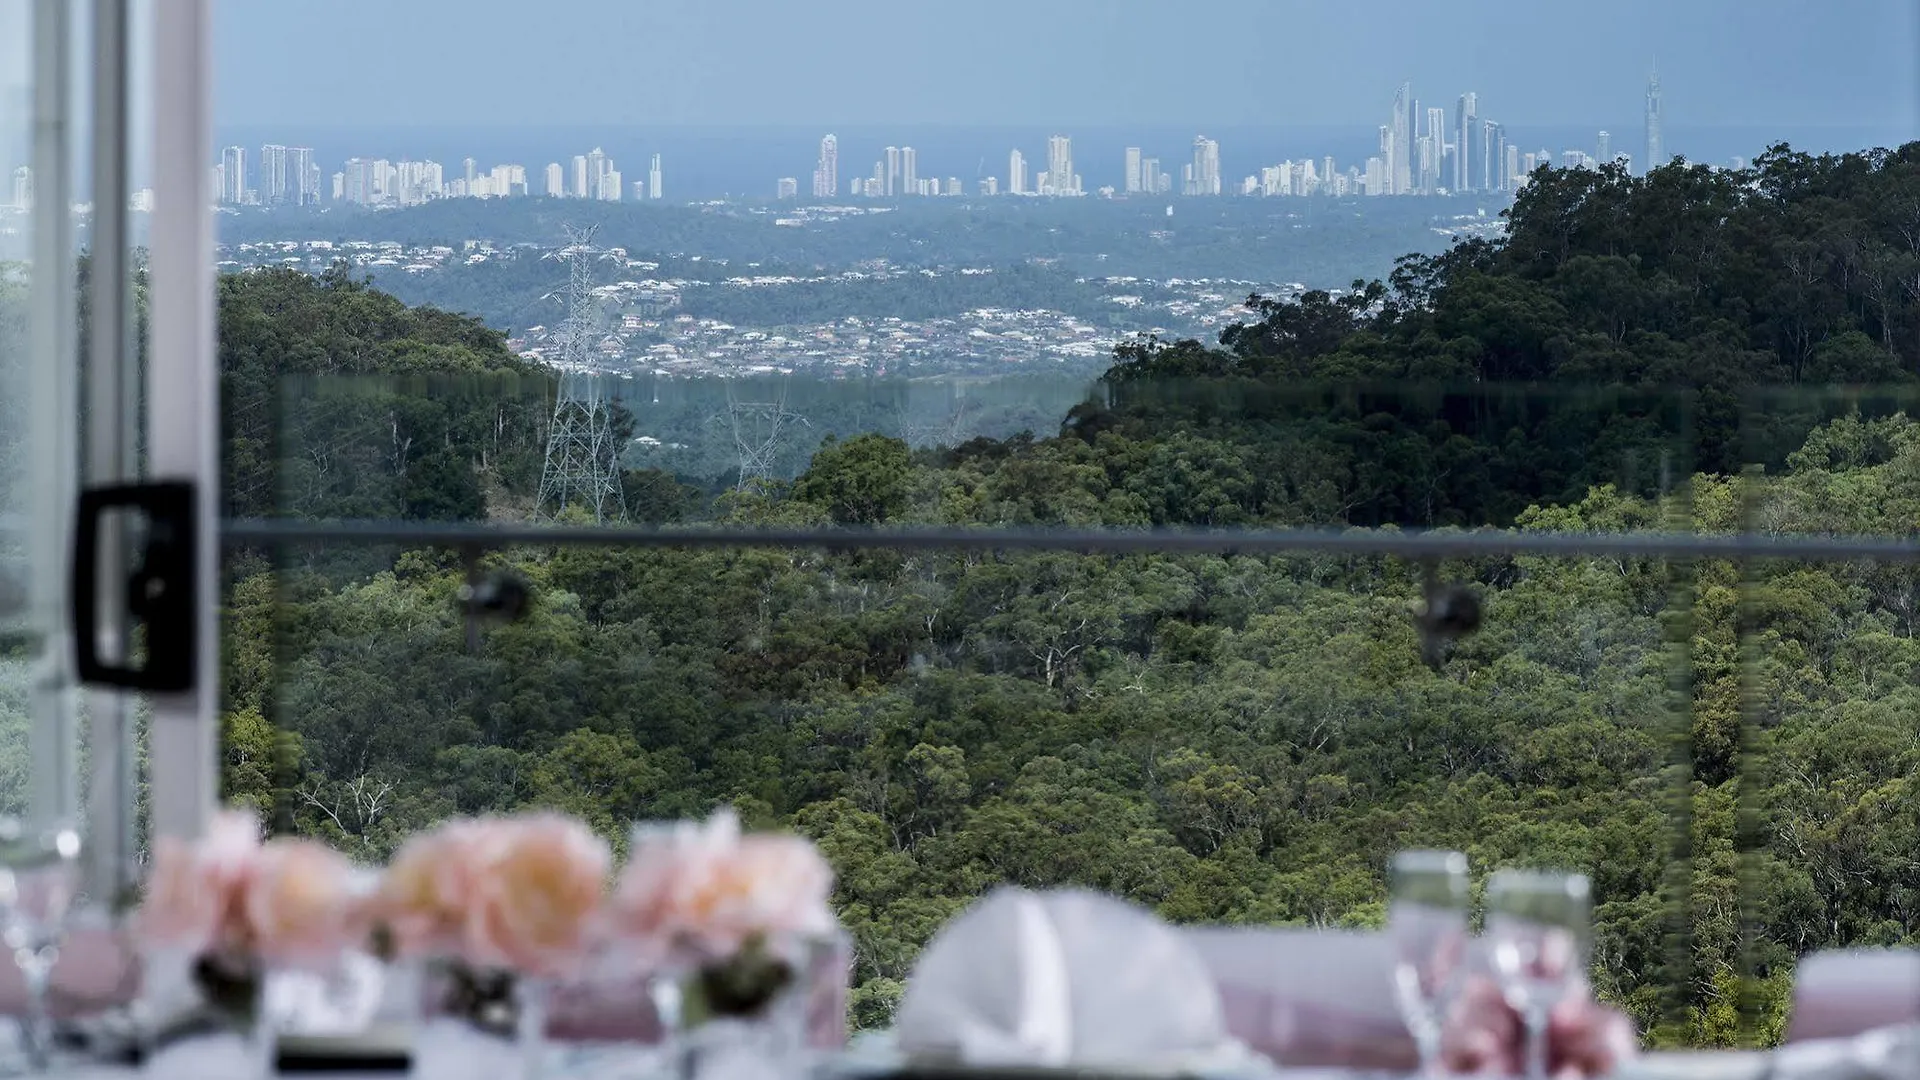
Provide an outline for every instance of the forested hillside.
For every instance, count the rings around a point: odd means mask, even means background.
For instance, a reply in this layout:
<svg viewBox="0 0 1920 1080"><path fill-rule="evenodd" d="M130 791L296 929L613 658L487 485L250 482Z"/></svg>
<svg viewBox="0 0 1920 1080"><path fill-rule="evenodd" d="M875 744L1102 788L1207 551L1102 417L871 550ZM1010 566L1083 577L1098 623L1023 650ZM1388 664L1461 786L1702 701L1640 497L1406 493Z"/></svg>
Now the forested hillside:
<svg viewBox="0 0 1920 1080"><path fill-rule="evenodd" d="M577 549L508 551L491 559L532 583L532 612L469 643L454 602L465 573L442 551L240 553L230 565L225 770L232 795L288 807L296 826L373 856L440 816L542 803L577 811L616 840L630 819L697 813L722 800L819 837L839 869L841 915L858 940L856 1022L884 1024L918 949L940 923L993 883L1093 885L1152 905L1172 919L1371 925L1382 917L1384 859L1409 845L1461 846L1482 869L1505 863L1579 865L1594 874L1599 903L1596 980L1666 1043L1735 1040L1742 1003L1776 1037L1794 958L1813 948L1919 941L1920 582L1906 566L1672 564L1633 558L1484 558L1433 568L1481 598L1482 628L1447 648L1424 650L1415 625L1423 568L1378 558ZM1813 159L1779 148L1742 174L1674 166L1643 180L1612 170L1537 173L1512 211L1508 239L1405 260L1390 279L1348 297L1262 302L1218 345L1148 343L1121 351L1103 399L1074 410L1057 434L917 452L878 434L827 443L795 484L714 497L662 472L628 475L649 519L759 523L1206 526L1285 524L1912 533L1920 517L1920 431L1897 391L1768 399L1829 383L1906 384L1920 371L1920 143L1897 151ZM540 420L485 380L530 378L484 327L399 306L351 280L252 275L223 283L221 316L235 478L255 476L261 395L282 401L278 506L317 516L477 517L525 512ZM468 373L472 393L326 392L334 371ZM297 743L297 766L276 765L276 724ZM305 389L288 399L270 389L289 371ZM256 513L258 481L233 500Z"/></svg>

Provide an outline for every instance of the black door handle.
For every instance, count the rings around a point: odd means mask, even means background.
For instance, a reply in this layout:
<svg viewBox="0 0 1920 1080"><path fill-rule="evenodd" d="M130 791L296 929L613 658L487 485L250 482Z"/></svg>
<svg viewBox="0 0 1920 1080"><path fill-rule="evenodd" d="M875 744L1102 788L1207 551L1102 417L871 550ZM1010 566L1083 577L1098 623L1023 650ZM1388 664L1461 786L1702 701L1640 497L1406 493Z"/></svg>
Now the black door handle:
<svg viewBox="0 0 1920 1080"><path fill-rule="evenodd" d="M195 616L197 531L194 484L187 482L159 482L87 489L79 495L70 596L78 681L83 684L162 692L180 692L194 688L200 647ZM101 522L109 510L138 511L148 522L138 565L123 582L129 622L144 629L145 663L112 663L99 654Z"/></svg>

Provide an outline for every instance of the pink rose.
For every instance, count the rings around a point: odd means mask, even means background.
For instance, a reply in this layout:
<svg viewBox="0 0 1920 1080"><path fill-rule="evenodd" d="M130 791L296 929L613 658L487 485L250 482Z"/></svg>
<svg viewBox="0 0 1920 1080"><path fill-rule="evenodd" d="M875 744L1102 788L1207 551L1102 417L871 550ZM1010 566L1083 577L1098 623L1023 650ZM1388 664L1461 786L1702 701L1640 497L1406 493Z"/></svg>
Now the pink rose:
<svg viewBox="0 0 1920 1080"><path fill-rule="evenodd" d="M1442 1039L1442 1059L1449 1072L1488 1076L1517 1076L1525 1073L1526 1031L1522 1017L1510 1006L1494 981L1483 976L1471 979L1463 989L1450 1014ZM1638 1052L1634 1030L1625 1016L1582 995L1561 1001L1550 1013L1548 1024L1548 1075L1565 1080L1575 1080L1606 1075Z"/></svg>
<svg viewBox="0 0 1920 1080"><path fill-rule="evenodd" d="M137 922L140 935L154 944L197 954L214 950L245 949L248 945L243 909L245 895L260 851L258 822L246 812L232 811L217 814L202 837L191 843L165 836L157 842Z"/></svg>
<svg viewBox="0 0 1920 1080"><path fill-rule="evenodd" d="M803 837L768 834L741 836L733 812L722 809L703 825L687 824L638 831L610 907L612 930L621 939L646 951L694 963L734 955L751 937L827 934L836 926L830 906L833 873L814 845Z"/></svg>
<svg viewBox="0 0 1920 1080"><path fill-rule="evenodd" d="M349 859L324 845L310 840L271 840L260 851L245 897L245 915L256 955L281 965L312 966L328 963L365 939L359 923L362 912L357 900L355 870Z"/></svg>
<svg viewBox="0 0 1920 1080"><path fill-rule="evenodd" d="M467 849L484 863L467 883L471 891L465 896L464 958L474 964L554 977L573 973L587 956L590 934L602 907L611 860L609 846L577 820L554 814L539 814L492 823L487 834Z"/></svg>
<svg viewBox="0 0 1920 1080"><path fill-rule="evenodd" d="M384 923L392 933L397 951L404 956L456 955L462 948L468 902L479 890L481 881L506 837L499 820L456 820L410 838L395 856L369 906L374 918Z"/></svg>

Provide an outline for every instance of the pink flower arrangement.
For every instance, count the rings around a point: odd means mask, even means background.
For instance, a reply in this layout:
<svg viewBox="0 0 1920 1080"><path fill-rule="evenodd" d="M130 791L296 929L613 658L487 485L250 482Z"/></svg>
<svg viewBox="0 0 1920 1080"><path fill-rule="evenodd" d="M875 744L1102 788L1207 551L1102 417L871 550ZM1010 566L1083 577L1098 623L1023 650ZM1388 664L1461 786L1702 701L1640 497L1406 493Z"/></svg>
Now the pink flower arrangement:
<svg viewBox="0 0 1920 1080"><path fill-rule="evenodd" d="M376 917L388 927L399 954L458 960L476 967L555 977L570 973L585 956L604 898L612 858L608 846L577 820L543 812L519 817L456 821L411 839L400 851L385 876L373 905Z"/></svg>
<svg viewBox="0 0 1920 1080"><path fill-rule="evenodd" d="M1451 1013L1442 1038L1442 1058L1448 1072L1484 1076L1517 1076L1525 1073L1526 1032L1522 1017L1510 1006L1493 980L1479 976L1466 983ZM1608 1075L1637 1053L1637 1041L1630 1021L1623 1015L1582 994L1563 1001L1550 1013L1547 1036L1548 1075L1561 1080L1577 1080Z"/></svg>
<svg viewBox="0 0 1920 1080"><path fill-rule="evenodd" d="M801 837L776 834L742 834L735 813L723 808L704 823L688 822L636 829L627 865L616 886L608 911L611 932L627 944L685 962L708 963L732 957L752 940L829 934L837 925L830 906L833 872L812 842Z"/></svg>
<svg viewBox="0 0 1920 1080"><path fill-rule="evenodd" d="M140 934L154 945L196 955L252 958L293 966L325 964L362 940L352 863L342 855L315 841L287 838L261 842L258 823L250 813L234 811L218 814L200 839L191 843L164 837L158 842L138 919Z"/></svg>

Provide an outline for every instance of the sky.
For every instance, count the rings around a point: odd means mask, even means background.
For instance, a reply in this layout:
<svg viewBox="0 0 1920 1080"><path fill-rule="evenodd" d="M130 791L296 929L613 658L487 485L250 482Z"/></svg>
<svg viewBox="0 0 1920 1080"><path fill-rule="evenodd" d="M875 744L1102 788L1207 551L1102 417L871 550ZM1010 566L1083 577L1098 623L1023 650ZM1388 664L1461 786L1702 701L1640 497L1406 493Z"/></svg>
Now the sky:
<svg viewBox="0 0 1920 1080"><path fill-rule="evenodd" d="M1657 60L1669 125L1920 128L1920 5L1911 0L1261 0L837 0L815 5L782 0L467 0L215 0L216 124L221 127L500 126L852 127L896 124L972 126L1374 125L1383 122L1395 85L1410 79L1424 104L1448 104L1464 89L1478 92L1482 114L1515 126L1638 122L1647 73Z"/></svg>

